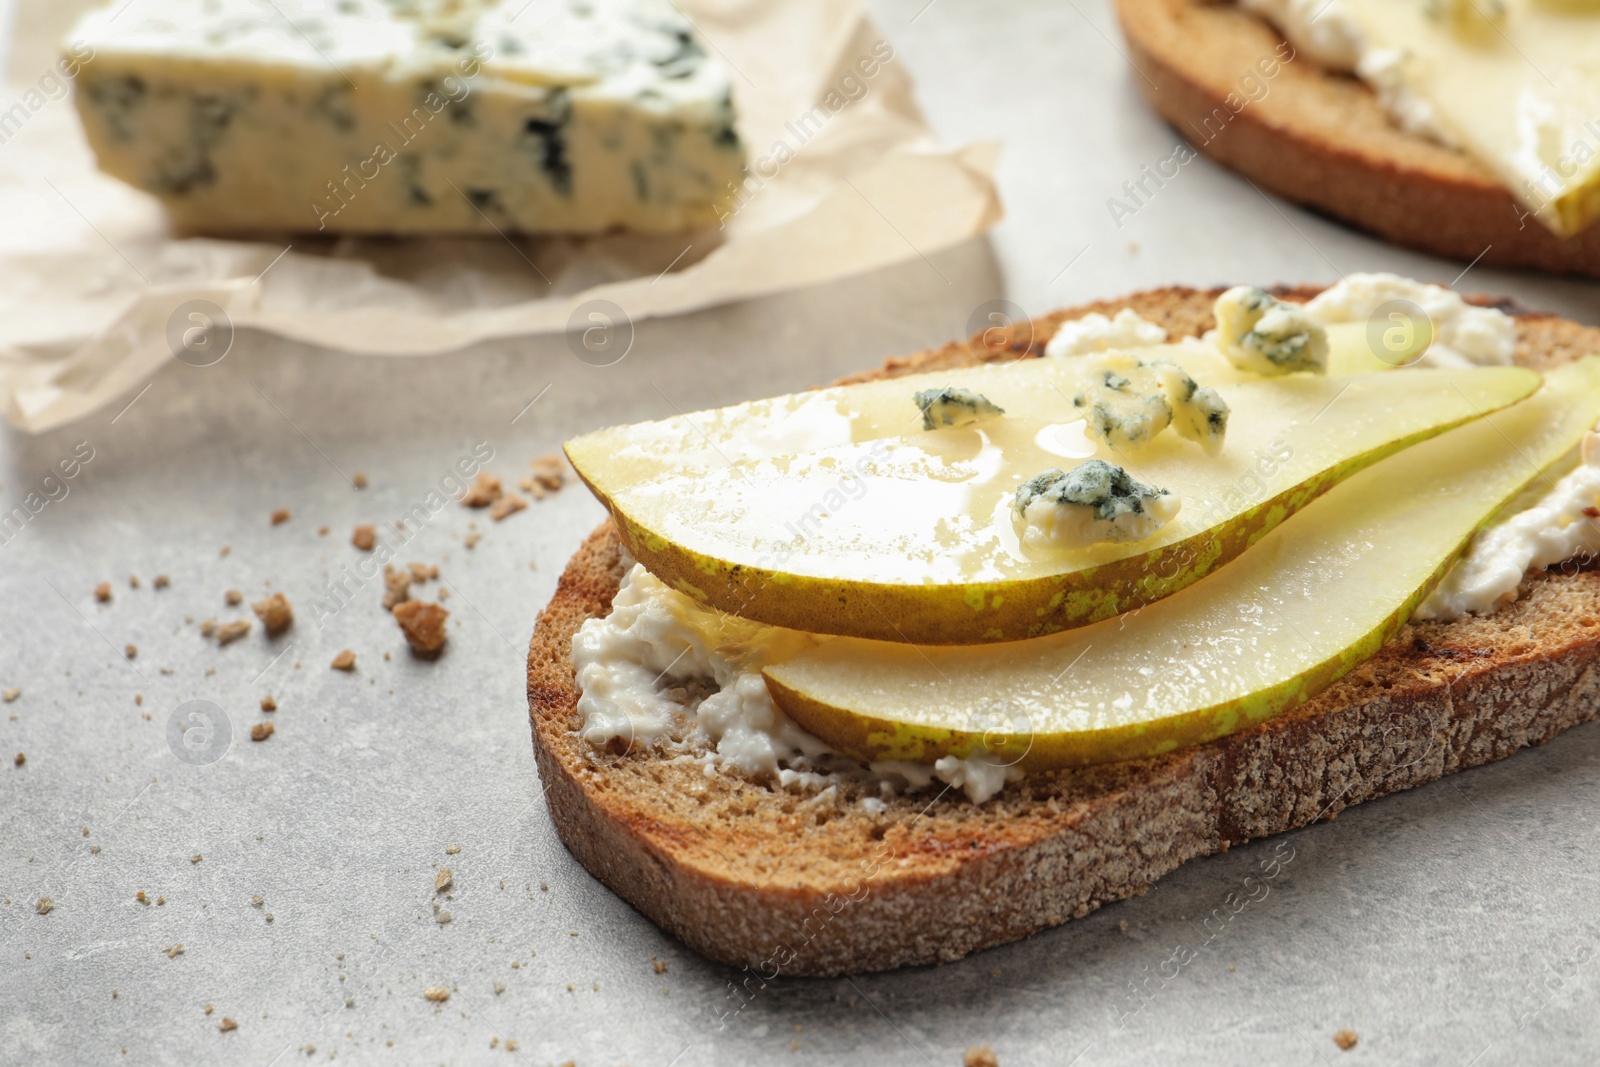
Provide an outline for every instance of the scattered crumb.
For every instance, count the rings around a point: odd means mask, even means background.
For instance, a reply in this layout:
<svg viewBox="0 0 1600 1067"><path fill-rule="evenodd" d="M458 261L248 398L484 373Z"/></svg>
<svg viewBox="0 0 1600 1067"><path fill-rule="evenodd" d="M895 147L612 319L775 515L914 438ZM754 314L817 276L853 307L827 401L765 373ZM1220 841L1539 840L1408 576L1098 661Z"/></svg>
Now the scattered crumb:
<svg viewBox="0 0 1600 1067"><path fill-rule="evenodd" d="M155 902L157 906L164 906L165 902L164 896L158 896Z"/></svg>
<svg viewBox="0 0 1600 1067"><path fill-rule="evenodd" d="M212 1014L214 1009L213 1004L208 1003L203 1006L203 1013L208 1016Z"/></svg>
<svg viewBox="0 0 1600 1067"><path fill-rule="evenodd" d="M369 523L355 526L352 533L351 542L354 546L363 551L370 551L375 547L376 539L375 527Z"/></svg>
<svg viewBox="0 0 1600 1067"><path fill-rule="evenodd" d="M473 531L466 534L463 539L464 547L470 550L475 548L476 544L480 542L482 538L482 534L476 531Z"/></svg>
<svg viewBox="0 0 1600 1067"><path fill-rule="evenodd" d="M500 521L512 514L528 507L528 501L516 493L512 492L506 494L494 502L489 511L490 518L496 521Z"/></svg>
<svg viewBox="0 0 1600 1067"><path fill-rule="evenodd" d="M0 698L6 703L10 703L15 701L21 697L21 689L17 687L13 687L5 690L0 694Z"/></svg>
<svg viewBox="0 0 1600 1067"><path fill-rule="evenodd" d="M330 532L330 527L326 525L322 525L318 527L317 532L318 536L327 536Z"/></svg>
<svg viewBox="0 0 1600 1067"><path fill-rule="evenodd" d="M445 587L438 590L437 598L441 602L448 599L451 591L449 587Z"/></svg>
<svg viewBox="0 0 1600 1067"><path fill-rule="evenodd" d="M191 864L197 864L201 862L203 858L202 854L197 853L190 857Z"/></svg>
<svg viewBox="0 0 1600 1067"><path fill-rule="evenodd" d="M493 985L493 990L496 995L504 994L505 989L505 985L496 981Z"/></svg>
<svg viewBox="0 0 1600 1067"><path fill-rule="evenodd" d="M1118 920L1118 930L1123 933L1128 932L1128 924L1126 919Z"/></svg>
<svg viewBox="0 0 1600 1067"><path fill-rule="evenodd" d="M393 613L414 655L430 659L438 654L446 642L445 624L449 616L449 611L436 604L414 601L409 601L395 606Z"/></svg>
<svg viewBox="0 0 1600 1067"><path fill-rule="evenodd" d="M219 1030L222 1032L230 1032L237 1030L237 1024L232 1018L224 1017L219 1024Z"/></svg>
<svg viewBox="0 0 1600 1067"><path fill-rule="evenodd" d="M277 708L277 704L274 697L269 694L263 697L260 702L260 710L264 712L274 712Z"/></svg>
<svg viewBox="0 0 1600 1067"><path fill-rule="evenodd" d="M219 646L225 646L247 635L250 631L252 625L249 620L237 620L216 626L215 633Z"/></svg>
<svg viewBox="0 0 1600 1067"><path fill-rule="evenodd" d="M224 600L226 604L230 606L236 606L242 603L243 599L243 595L241 591L237 589L230 589L225 592Z"/></svg>
<svg viewBox="0 0 1600 1067"><path fill-rule="evenodd" d="M486 470L478 472L474 481L461 498L461 504L466 507L477 508L488 507L501 498L503 492L501 480Z"/></svg>
<svg viewBox="0 0 1600 1067"><path fill-rule="evenodd" d="M137 706L142 706L143 700L142 694L135 694L134 701ZM144 717L148 719L150 715L146 714Z"/></svg>
<svg viewBox="0 0 1600 1067"><path fill-rule="evenodd" d="M668 969L668 964L663 961L656 961L653 966L656 974L660 974L667 973Z"/></svg>
<svg viewBox="0 0 1600 1067"><path fill-rule="evenodd" d="M174 958L178 955L183 954L184 950L183 944L179 943L163 949L167 955L169 959ZM223 1020L226 1022L229 1020Z"/></svg>
<svg viewBox="0 0 1600 1067"><path fill-rule="evenodd" d="M285 508L278 508L273 511L271 515L271 525L276 526L288 522L291 517L291 513L289 509Z"/></svg>
<svg viewBox="0 0 1600 1067"><path fill-rule="evenodd" d="M556 453L550 453L534 458L529 464L532 471L532 481L539 491L535 491L536 498L542 498L545 491L554 492L560 490L564 483L565 462L562 456Z"/></svg>
<svg viewBox="0 0 1600 1067"><path fill-rule="evenodd" d="M164 574L160 574L155 577L153 584L155 589L166 589L170 584L170 580L168 576Z"/></svg>
<svg viewBox="0 0 1600 1067"><path fill-rule="evenodd" d="M217 622L215 618L209 618L201 623L199 627L200 634L205 637L210 637L214 635L217 627Z"/></svg>
<svg viewBox="0 0 1600 1067"><path fill-rule="evenodd" d="M1347 1029L1342 1029L1333 1034L1333 1041L1342 1051L1348 1051L1358 1044L1358 1036L1354 1031Z"/></svg>
<svg viewBox="0 0 1600 1067"><path fill-rule="evenodd" d="M452 888L453 883L453 873L451 869L447 867L442 867L439 871L436 877L435 884L435 893L442 893Z"/></svg>
<svg viewBox="0 0 1600 1067"><path fill-rule="evenodd" d="M518 1042L514 1039L506 1039L504 1043L505 1050L508 1052L515 1052L518 1048Z"/></svg>
<svg viewBox="0 0 1600 1067"><path fill-rule="evenodd" d="M423 996L428 1000L437 1003L442 1003L448 1000L450 996L449 990L441 986L433 986L426 988L423 992Z"/></svg>
<svg viewBox="0 0 1600 1067"><path fill-rule="evenodd" d="M352 483L356 489L365 489L368 485L368 478L365 472L361 471L356 471L353 477Z"/></svg>
<svg viewBox="0 0 1600 1067"><path fill-rule="evenodd" d="M283 593L279 592L252 604L252 609L262 622L268 637L275 637L287 630L293 623L293 613L292 606Z"/></svg>
<svg viewBox="0 0 1600 1067"><path fill-rule="evenodd" d="M36 901L35 908L37 914L42 915L46 915L50 913L54 905L53 899L48 897L41 897Z"/></svg>
<svg viewBox="0 0 1600 1067"><path fill-rule="evenodd" d="M95 599L99 602L104 603L108 602L112 599L111 584L103 581L96 586L94 590Z"/></svg>
<svg viewBox="0 0 1600 1067"><path fill-rule="evenodd" d="M461 850L460 844L451 844L446 846L445 853L449 855L453 855L458 854Z"/></svg>
<svg viewBox="0 0 1600 1067"><path fill-rule="evenodd" d="M275 733L275 725L271 722L261 722L251 726L249 734L251 740L255 742L263 742Z"/></svg>
<svg viewBox="0 0 1600 1067"><path fill-rule="evenodd" d="M273 913L266 913L264 916L264 920L268 923L272 923L275 921L275 917Z"/></svg>
<svg viewBox="0 0 1600 1067"><path fill-rule="evenodd" d="M231 552L231 546L222 546L219 552L219 558L226 558Z"/></svg>
<svg viewBox="0 0 1600 1067"><path fill-rule="evenodd" d="M411 562L408 567L413 583L421 583L439 578L439 568L435 565L430 565L418 562Z"/></svg>
<svg viewBox="0 0 1600 1067"><path fill-rule="evenodd" d="M259 908L264 905L264 901L262 897L258 896L253 896L250 902L252 906Z"/></svg>
<svg viewBox="0 0 1600 1067"><path fill-rule="evenodd" d="M24 752L18 751L13 758L13 762L15 766L20 767L25 764L27 758Z"/></svg>
<svg viewBox="0 0 1600 1067"><path fill-rule="evenodd" d="M150 902L145 891L141 890L136 892L135 898L138 903L148 906Z"/></svg>
<svg viewBox="0 0 1600 1067"><path fill-rule="evenodd" d="M412 578L409 570L404 570L385 563L383 575L385 590L382 602L384 609L392 611L396 606L409 600Z"/></svg>
<svg viewBox="0 0 1600 1067"><path fill-rule="evenodd" d="M448 924L452 921L453 917L448 911L441 911L435 916L436 922L440 925Z"/></svg>
<svg viewBox="0 0 1600 1067"><path fill-rule="evenodd" d="M966 1048L963 1058L963 1067L999 1067L999 1062L996 1055L989 1046L981 1045Z"/></svg>
<svg viewBox="0 0 1600 1067"><path fill-rule="evenodd" d="M350 672L355 671L356 657L352 650L344 649L338 653L330 663L332 669Z"/></svg>

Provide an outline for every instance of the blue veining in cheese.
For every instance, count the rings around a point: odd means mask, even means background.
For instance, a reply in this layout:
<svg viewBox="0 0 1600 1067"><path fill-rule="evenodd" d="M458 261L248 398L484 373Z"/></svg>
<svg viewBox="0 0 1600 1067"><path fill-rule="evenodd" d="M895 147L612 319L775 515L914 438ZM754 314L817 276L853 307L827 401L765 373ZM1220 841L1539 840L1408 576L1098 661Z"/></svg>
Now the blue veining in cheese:
<svg viewBox="0 0 1600 1067"><path fill-rule="evenodd" d="M142 0L88 14L71 35L95 50L75 78L78 108L102 170L158 196L181 226L226 231L281 229L392 233L500 231L593 233L618 228L664 233L713 222L745 169L727 73L701 46L688 21L664 0L252 0Z"/></svg>

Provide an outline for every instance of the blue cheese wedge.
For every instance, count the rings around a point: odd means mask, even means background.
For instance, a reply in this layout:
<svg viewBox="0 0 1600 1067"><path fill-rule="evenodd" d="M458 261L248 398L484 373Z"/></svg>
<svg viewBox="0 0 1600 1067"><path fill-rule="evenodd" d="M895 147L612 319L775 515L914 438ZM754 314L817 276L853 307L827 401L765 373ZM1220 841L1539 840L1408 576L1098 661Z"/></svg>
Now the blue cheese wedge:
<svg viewBox="0 0 1600 1067"><path fill-rule="evenodd" d="M1176 496L1133 480L1123 468L1101 460L1088 460L1068 473L1055 469L1045 470L1017 489L1012 504L1024 548L1035 550L1083 548L1101 542L1124 543L1147 539L1176 517L1181 505Z"/></svg>
<svg viewBox="0 0 1600 1067"><path fill-rule="evenodd" d="M914 394L914 400L923 417L923 429L928 430L969 426L982 420L1005 414L1004 410L981 394L964 387L943 387L945 388L923 390Z"/></svg>
<svg viewBox="0 0 1600 1067"><path fill-rule="evenodd" d="M1302 305L1277 300L1260 288L1238 286L1226 291L1215 303L1216 345L1230 361L1242 369L1266 376L1280 375L1300 371L1325 374L1328 362L1329 342L1326 328L1310 316Z"/></svg>
<svg viewBox="0 0 1600 1067"><path fill-rule="evenodd" d="M1087 433L1119 452L1141 449L1170 425L1182 436L1201 444L1208 456L1221 452L1230 409L1216 390L1199 386L1182 368L1167 360L1143 361L1128 353L1109 353L1086 361L1084 385L1072 401L1085 415Z"/></svg>
<svg viewBox="0 0 1600 1067"><path fill-rule="evenodd" d="M77 107L102 170L160 198L179 227L215 231L281 229L357 233L676 231L717 221L742 179L746 153L735 129L728 77L668 0L232 0L137 0L86 15L70 37L95 53L75 76Z"/></svg>

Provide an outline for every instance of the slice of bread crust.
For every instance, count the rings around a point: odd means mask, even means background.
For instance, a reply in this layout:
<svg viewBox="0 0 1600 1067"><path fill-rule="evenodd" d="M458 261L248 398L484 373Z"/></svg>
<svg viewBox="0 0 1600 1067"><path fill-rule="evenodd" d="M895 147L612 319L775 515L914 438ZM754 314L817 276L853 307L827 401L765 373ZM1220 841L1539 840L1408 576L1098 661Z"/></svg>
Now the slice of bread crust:
<svg viewBox="0 0 1600 1067"><path fill-rule="evenodd" d="M1231 4L1202 0L1117 0L1116 5L1135 71L1131 76L1152 107L1198 151L1272 192L1396 243L1458 260L1485 264L1600 277L1600 224L1569 237L1558 237L1533 218L1494 174L1464 154L1402 131L1391 123L1374 93L1354 78L1329 72L1301 53L1268 78L1257 61L1276 59L1283 39L1269 23Z"/></svg>
<svg viewBox="0 0 1600 1067"><path fill-rule="evenodd" d="M890 799L877 814L861 806L863 787L846 784L822 795L793 793L651 750L617 757L581 740L570 639L585 620L606 616L622 575L620 545L609 523L595 531L571 560L532 637L526 670L534 747L549 809L561 839L587 869L666 930L702 954L751 971L745 983L786 975L833 975L947 961L1081 916L1104 903L1135 895L1186 860L1335 815L1346 807L1510 755L1600 714L1600 574L1574 565L1529 575L1522 599L1492 617L1408 626L1364 666L1301 707L1248 731L1165 757L1028 777L981 806L937 789ZM1209 329L1214 292L1170 288L1075 309L1018 325L990 350L974 340L891 360L873 378L1036 355L1063 319L1130 306L1179 337ZM1540 369L1600 349L1600 331L1548 316L1519 314L1519 362ZM1305 300L1317 290L1289 289L1280 294Z"/></svg>

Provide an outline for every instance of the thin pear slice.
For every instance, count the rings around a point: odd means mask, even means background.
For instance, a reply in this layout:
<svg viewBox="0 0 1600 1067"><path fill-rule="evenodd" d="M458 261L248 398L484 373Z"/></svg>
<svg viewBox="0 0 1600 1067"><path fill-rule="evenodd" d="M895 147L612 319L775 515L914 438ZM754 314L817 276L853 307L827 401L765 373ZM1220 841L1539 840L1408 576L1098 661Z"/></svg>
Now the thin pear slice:
<svg viewBox="0 0 1600 1067"><path fill-rule="evenodd" d="M636 482L609 483L591 466L582 469L615 518L623 540L638 561L668 584L716 608L757 621L810 632L930 644L965 644L1024 639L1094 622L1168 596L1227 562L1299 508L1356 471L1406 446L1524 398L1538 388L1539 375L1517 368L1360 375L1339 379L1305 375L1235 382L1221 392L1232 409L1226 446L1215 458L1170 431L1127 457L1089 438L1065 391L1032 398L1033 416L1013 415L1009 396L992 396L1008 413L967 427L918 433ZM1138 482L1167 490L1182 502L1176 518L1144 541L1041 551L1021 545L1010 505L1017 486L1049 468L1070 469L1091 456L1124 466Z"/></svg>
<svg viewBox="0 0 1600 1067"><path fill-rule="evenodd" d="M566 451L577 472L603 500L621 487L664 475L717 469L738 463L899 436L922 429L922 414L912 399L919 390L957 386L973 389L1005 409L1010 418L1053 421L1080 386L1082 360L1069 357L1028 359L1007 363L964 367L834 387L742 403L718 409L676 415L667 419L603 429L567 442ZM1180 365L1203 386L1220 387L1255 377L1235 368L1215 347L1191 338L1180 343L1138 349L1134 354L1145 361L1168 360Z"/></svg>
<svg viewBox="0 0 1600 1067"><path fill-rule="evenodd" d="M1398 454L1335 488L1217 574L1151 608L1069 633L998 646L929 649L854 639L834 639L766 670L770 690L785 712L833 746L864 759L932 759L989 750L1005 762L1048 768L1144 757L1223 736L1296 706L1372 655L1404 623L1490 516L1578 442L1600 414L1600 358L1553 371L1536 397Z"/></svg>

